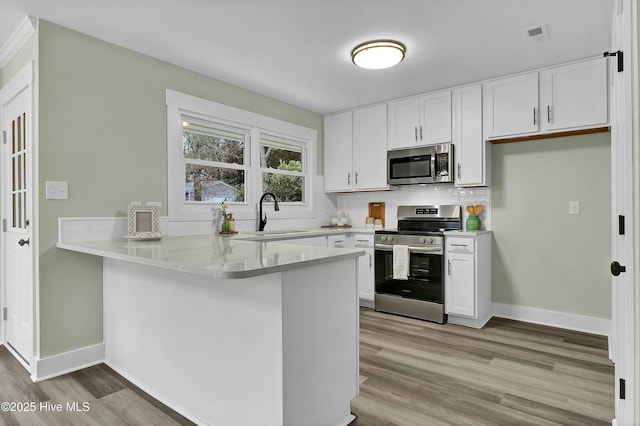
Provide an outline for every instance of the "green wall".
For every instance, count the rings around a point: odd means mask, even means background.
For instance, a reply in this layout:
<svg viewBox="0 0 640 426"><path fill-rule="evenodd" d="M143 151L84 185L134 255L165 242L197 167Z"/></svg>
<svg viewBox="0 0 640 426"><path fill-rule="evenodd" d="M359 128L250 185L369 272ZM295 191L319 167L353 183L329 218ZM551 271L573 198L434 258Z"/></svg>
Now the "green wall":
<svg viewBox="0 0 640 426"><path fill-rule="evenodd" d="M39 26L40 119L39 123L40 247L40 358L102 342L102 262L101 258L55 249L58 217L75 216L124 216L128 203L133 200L159 200L164 205L162 214L166 215L167 193L166 117L165 92L167 88L298 124L318 130L318 152L322 153L322 116L260 95L52 24L41 20ZM43 187L48 180L69 182L69 200L45 200ZM318 170L322 171L322 156L318 155Z"/></svg>
<svg viewBox="0 0 640 426"><path fill-rule="evenodd" d="M611 303L609 267L611 248L611 220L610 133L593 134L497 145L492 146L493 176L492 192L493 256L493 302L583 315L607 319L611 318ZM569 215L569 201L580 201L580 215Z"/></svg>

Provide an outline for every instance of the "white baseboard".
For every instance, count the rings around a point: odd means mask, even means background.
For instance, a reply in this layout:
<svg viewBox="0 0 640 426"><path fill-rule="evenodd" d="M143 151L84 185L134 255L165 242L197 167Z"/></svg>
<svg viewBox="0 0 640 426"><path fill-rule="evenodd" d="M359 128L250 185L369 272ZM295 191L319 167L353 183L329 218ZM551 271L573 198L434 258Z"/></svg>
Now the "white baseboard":
<svg viewBox="0 0 640 426"><path fill-rule="evenodd" d="M361 298L359 300L359 306L364 307L375 309L375 302L372 300Z"/></svg>
<svg viewBox="0 0 640 426"><path fill-rule="evenodd" d="M581 315L567 313L523 306L510 305L493 302L493 315L499 317L556 327L599 335L605 336L609 336L611 331L611 320Z"/></svg>
<svg viewBox="0 0 640 426"><path fill-rule="evenodd" d="M104 362L105 356L105 347L104 343L93 345L64 353L41 359L35 358L33 367L31 373L31 379L35 382L41 381L85 368Z"/></svg>

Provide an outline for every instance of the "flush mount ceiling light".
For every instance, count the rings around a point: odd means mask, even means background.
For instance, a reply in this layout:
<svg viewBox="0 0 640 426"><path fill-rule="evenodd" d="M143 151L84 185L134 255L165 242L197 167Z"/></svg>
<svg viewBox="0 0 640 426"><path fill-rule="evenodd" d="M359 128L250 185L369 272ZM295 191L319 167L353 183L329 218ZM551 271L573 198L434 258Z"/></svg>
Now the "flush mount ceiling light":
<svg viewBox="0 0 640 426"><path fill-rule="evenodd" d="M363 43L357 46L352 50L351 55L353 63L362 68L369 69L382 69L391 67L401 62L404 59L406 47L401 43L390 40L377 40Z"/></svg>

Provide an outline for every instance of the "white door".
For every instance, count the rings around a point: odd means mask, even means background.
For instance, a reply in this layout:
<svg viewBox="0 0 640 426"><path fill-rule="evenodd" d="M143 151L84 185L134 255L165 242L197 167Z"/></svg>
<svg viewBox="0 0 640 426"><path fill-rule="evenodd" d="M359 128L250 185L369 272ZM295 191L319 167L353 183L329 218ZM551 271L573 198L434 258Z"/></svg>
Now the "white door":
<svg viewBox="0 0 640 426"><path fill-rule="evenodd" d="M634 259L633 245L632 162L632 107L631 48L631 13L629 0L619 0L613 19L613 52L624 51L624 71L618 72L618 55L609 59L612 90L611 115L612 205L612 311L611 354L615 367L615 405L616 425L629 425L633 424L635 394L634 349L635 338L634 323L633 263Z"/></svg>
<svg viewBox="0 0 640 426"><path fill-rule="evenodd" d="M387 141L389 150L401 148L414 147L419 144L418 132L418 128L420 120L420 97L412 97L388 103L388 139Z"/></svg>
<svg viewBox="0 0 640 426"><path fill-rule="evenodd" d="M484 84L483 103L484 127L485 137L493 137L510 136L538 132L539 128L538 91L538 72L534 72L525 74L493 80Z"/></svg>
<svg viewBox="0 0 640 426"><path fill-rule="evenodd" d="M433 93L421 96L420 100L422 119L422 125L419 127L418 138L421 144L426 144L447 143L452 141L452 113L451 90L447 90L441 92Z"/></svg>
<svg viewBox="0 0 640 426"><path fill-rule="evenodd" d="M445 292L445 310L447 314L452 314L475 318L476 316L476 289L475 266L475 258L474 254L452 253L447 253L448 258L447 263L447 272Z"/></svg>
<svg viewBox="0 0 640 426"><path fill-rule="evenodd" d="M357 109L354 114L354 189L387 189L387 184L386 164L387 160L387 104L382 104L364 108Z"/></svg>
<svg viewBox="0 0 640 426"><path fill-rule="evenodd" d="M593 60L557 67L542 71L540 75L541 92L540 115L541 130L546 131L575 128L587 126L605 125L608 121L607 108L607 74L606 59L602 57Z"/></svg>
<svg viewBox="0 0 640 426"><path fill-rule="evenodd" d="M352 177L353 124L352 111L324 116L324 143L325 191L349 191L352 187L353 175Z"/></svg>
<svg viewBox="0 0 640 426"><path fill-rule="evenodd" d="M0 91L1 108L0 112L2 135L2 173L3 277L4 293L2 299L5 336L5 343L23 365L29 369L34 350L33 312L33 276L32 199L32 183L33 163L31 158L33 137L32 132L32 105L31 64Z"/></svg>
<svg viewBox="0 0 640 426"><path fill-rule="evenodd" d="M455 89L452 91L453 101L453 141L455 145L454 157L457 163L455 185L485 185L485 173L484 169L485 159L485 143L482 132L482 88L480 84Z"/></svg>

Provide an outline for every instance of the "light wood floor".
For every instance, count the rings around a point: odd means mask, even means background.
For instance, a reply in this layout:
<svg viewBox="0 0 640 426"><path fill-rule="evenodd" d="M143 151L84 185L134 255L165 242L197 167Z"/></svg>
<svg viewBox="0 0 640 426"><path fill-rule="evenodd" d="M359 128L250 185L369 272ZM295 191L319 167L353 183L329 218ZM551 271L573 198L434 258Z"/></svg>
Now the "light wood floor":
<svg viewBox="0 0 640 426"><path fill-rule="evenodd" d="M608 358L607 339L603 337L503 319L494 318L481 331L449 324L442 325L386 314L363 308L361 312L360 335L360 394L352 402L352 412L358 417L350 426L377 425L393 426L430 425L610 425L614 415L614 369Z"/></svg>
<svg viewBox="0 0 640 426"><path fill-rule="evenodd" d="M360 394L352 402L352 412L358 417L350 426L514 425L610 425L613 417L613 368L608 359L607 338L495 318L482 331L448 324L442 325L381 313L362 307L361 312L360 372L361 376ZM39 408L34 412L0 412L0 425L188 425L192 423L143 392L104 364L34 384L27 373L4 347L0 347L0 402L47 402L65 404L69 402L88 403L89 412L71 412L64 407L63 412L48 412Z"/></svg>
<svg viewBox="0 0 640 426"><path fill-rule="evenodd" d="M190 421L152 398L107 366L102 364L34 384L30 379L28 372L17 362L4 346L0 346L0 402L35 403L35 412L30 405L26 407L26 411L10 411L0 410L0 425L127 425L194 425ZM46 406L48 401L50 408L62 403L62 412L56 412ZM78 403L76 411L67 407L67 403Z"/></svg>

